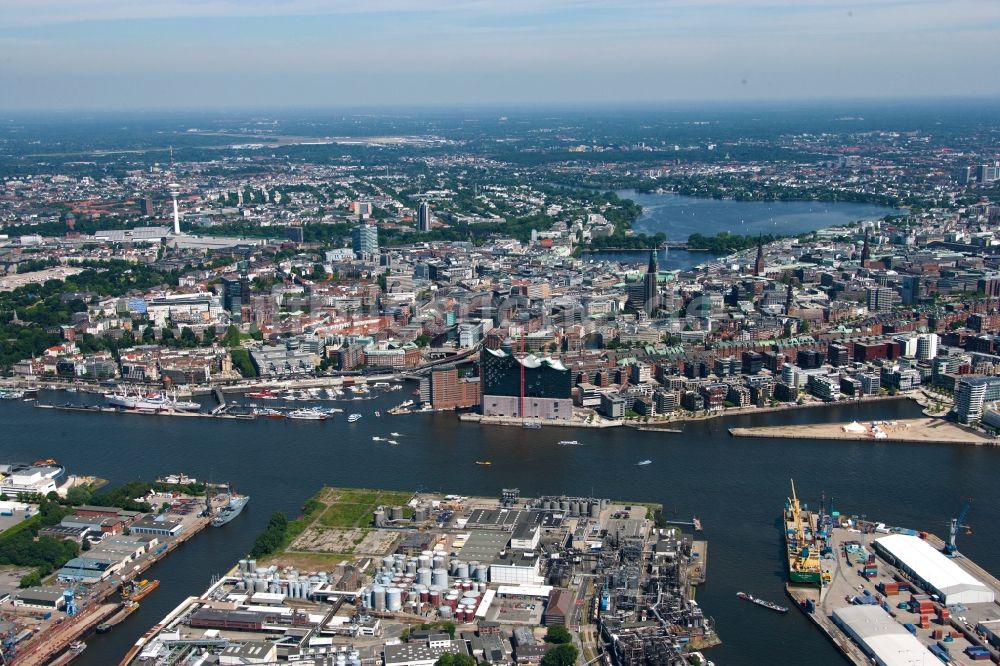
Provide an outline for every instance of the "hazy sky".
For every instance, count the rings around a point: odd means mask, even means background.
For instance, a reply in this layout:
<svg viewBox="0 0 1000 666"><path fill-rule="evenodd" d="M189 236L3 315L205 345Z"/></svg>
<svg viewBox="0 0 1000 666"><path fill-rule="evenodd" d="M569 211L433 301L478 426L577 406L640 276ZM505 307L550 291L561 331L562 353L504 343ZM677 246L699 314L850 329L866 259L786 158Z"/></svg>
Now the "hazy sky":
<svg viewBox="0 0 1000 666"><path fill-rule="evenodd" d="M1000 0L789 0L627 0L615 3L592 0L272 0L0 0L0 108L172 108L235 106L612 103L684 101L1000 95Z"/></svg>

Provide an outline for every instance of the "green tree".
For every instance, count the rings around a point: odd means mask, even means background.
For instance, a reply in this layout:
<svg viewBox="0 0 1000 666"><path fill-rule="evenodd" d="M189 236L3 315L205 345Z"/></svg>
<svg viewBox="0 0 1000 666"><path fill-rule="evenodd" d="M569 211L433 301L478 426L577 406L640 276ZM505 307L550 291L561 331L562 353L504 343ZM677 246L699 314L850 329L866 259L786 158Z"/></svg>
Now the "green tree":
<svg viewBox="0 0 1000 666"><path fill-rule="evenodd" d="M84 486L74 486L68 490L66 496L66 502L73 506L77 506L89 503L92 496L90 489Z"/></svg>
<svg viewBox="0 0 1000 666"><path fill-rule="evenodd" d="M239 330L237 326L231 324L228 328L222 340L223 345L231 348L240 346L240 342L241 342Z"/></svg>
<svg viewBox="0 0 1000 666"><path fill-rule="evenodd" d="M541 666L573 666L577 659L579 651L575 645L568 643L558 645L552 648L545 653L541 662Z"/></svg>
<svg viewBox="0 0 1000 666"><path fill-rule="evenodd" d="M476 660L468 654L459 654L445 653L435 662L435 666L476 666Z"/></svg>
<svg viewBox="0 0 1000 666"><path fill-rule="evenodd" d="M545 642L555 644L566 644L572 642L572 636L565 626L559 625L553 625L549 627L544 638Z"/></svg>

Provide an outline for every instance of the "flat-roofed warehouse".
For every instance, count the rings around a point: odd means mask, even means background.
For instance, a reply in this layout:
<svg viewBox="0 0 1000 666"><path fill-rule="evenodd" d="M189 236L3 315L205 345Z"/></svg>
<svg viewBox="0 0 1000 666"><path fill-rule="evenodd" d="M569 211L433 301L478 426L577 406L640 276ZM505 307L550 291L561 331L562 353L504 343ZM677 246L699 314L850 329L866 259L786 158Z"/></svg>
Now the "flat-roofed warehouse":
<svg viewBox="0 0 1000 666"><path fill-rule="evenodd" d="M879 606L865 605L853 605L833 610L833 621L847 633L878 666L906 666L940 664L937 658L929 652L925 646Z"/></svg>
<svg viewBox="0 0 1000 666"><path fill-rule="evenodd" d="M980 603L991 603L996 599L993 591L919 537L899 534L894 534L874 540L874 545L880 555L908 573L925 589L937 595L942 603L946 605Z"/></svg>

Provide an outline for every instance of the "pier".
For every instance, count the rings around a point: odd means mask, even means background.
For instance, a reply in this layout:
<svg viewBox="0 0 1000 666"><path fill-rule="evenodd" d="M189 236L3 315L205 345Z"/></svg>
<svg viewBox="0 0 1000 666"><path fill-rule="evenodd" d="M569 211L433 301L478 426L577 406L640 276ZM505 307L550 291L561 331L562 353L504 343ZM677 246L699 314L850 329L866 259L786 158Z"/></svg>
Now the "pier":
<svg viewBox="0 0 1000 666"><path fill-rule="evenodd" d="M883 443L931 443L1000 446L1000 440L965 426L935 418L920 418L891 421L874 421L822 424L776 426L743 428L735 427L728 430L733 437L865 441Z"/></svg>

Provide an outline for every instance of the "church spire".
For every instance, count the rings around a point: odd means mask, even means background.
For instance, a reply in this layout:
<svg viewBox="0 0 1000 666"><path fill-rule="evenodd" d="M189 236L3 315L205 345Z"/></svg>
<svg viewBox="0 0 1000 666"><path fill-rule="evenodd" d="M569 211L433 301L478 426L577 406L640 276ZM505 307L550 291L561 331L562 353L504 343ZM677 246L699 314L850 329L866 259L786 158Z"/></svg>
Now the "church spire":
<svg viewBox="0 0 1000 666"><path fill-rule="evenodd" d="M654 250L650 250L650 254L648 266L647 273L658 273L658 262L655 249Z"/></svg>
<svg viewBox="0 0 1000 666"><path fill-rule="evenodd" d="M870 239L870 229L866 227L864 238L862 250L861 255L861 263L864 267L869 260L870 262L870 247L869 243Z"/></svg>
<svg viewBox="0 0 1000 666"><path fill-rule="evenodd" d="M764 274L764 257L763 250L762 235L759 235L758 239L757 252L754 268L754 276L760 276Z"/></svg>

